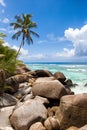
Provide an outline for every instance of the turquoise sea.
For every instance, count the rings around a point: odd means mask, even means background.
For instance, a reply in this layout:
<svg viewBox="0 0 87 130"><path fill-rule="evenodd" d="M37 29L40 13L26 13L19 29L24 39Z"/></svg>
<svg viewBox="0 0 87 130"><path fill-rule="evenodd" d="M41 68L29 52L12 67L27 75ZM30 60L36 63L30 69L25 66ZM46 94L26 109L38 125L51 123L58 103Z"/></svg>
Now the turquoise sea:
<svg viewBox="0 0 87 130"><path fill-rule="evenodd" d="M65 73L63 74L68 78L66 79L70 79L74 82L72 83L78 84L78 86L72 88L72 91L76 92L75 93L75 94L82 93L87 93L87 84L86 86L87 82L87 63L72 63L62 62L64 63L60 62L50 62L46 63L48 62L42 62L44 63L40 62L37 63L35 62L31 63L25 63L27 66L28 67L32 70L42 69L52 71L50 72L54 73L58 71Z"/></svg>

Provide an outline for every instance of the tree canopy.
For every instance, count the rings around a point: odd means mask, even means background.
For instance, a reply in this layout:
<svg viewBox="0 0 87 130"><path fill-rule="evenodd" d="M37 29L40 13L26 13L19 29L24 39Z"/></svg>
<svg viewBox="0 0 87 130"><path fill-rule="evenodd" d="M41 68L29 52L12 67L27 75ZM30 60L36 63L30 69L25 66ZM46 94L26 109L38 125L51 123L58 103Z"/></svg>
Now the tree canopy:
<svg viewBox="0 0 87 130"><path fill-rule="evenodd" d="M15 16L16 22L12 22L10 25L15 29L13 30L17 30L16 33L12 36L12 40L13 39L19 40L17 39L21 36L22 39L20 45L19 49L17 53L18 56L19 53L21 48L25 43L25 41L29 44L33 43L32 35L38 37L40 36L35 32L31 29L38 27L36 26L38 25L34 22L32 22L31 17L32 19L32 15L30 14L23 14L19 16L15 15L17 16Z"/></svg>

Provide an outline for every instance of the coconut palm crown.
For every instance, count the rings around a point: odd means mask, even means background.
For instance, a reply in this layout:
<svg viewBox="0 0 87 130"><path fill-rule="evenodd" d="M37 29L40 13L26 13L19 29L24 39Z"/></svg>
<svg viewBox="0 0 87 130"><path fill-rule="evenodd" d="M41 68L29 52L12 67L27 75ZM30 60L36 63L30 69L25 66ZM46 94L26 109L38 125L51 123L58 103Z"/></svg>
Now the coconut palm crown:
<svg viewBox="0 0 87 130"><path fill-rule="evenodd" d="M19 49L16 56L18 56L19 53L21 48L25 43L26 40L28 44L34 43L33 42L33 40L31 36L33 35L37 37L39 37L39 36L36 32L32 31L32 29L37 27L37 25L34 21L33 23L31 19L32 17L32 15L30 14L25 14L27 15L23 14L19 16L15 16L16 22L10 23L10 24L14 29L15 31L16 29L16 33L12 36L12 39L17 39L17 41L20 36L22 37L22 38Z"/></svg>

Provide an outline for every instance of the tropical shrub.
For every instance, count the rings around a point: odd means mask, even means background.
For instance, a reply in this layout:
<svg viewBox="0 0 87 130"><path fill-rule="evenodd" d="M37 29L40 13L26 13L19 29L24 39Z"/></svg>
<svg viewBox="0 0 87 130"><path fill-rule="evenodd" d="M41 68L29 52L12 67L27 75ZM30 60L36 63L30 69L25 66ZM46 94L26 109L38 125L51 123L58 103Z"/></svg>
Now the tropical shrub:
<svg viewBox="0 0 87 130"><path fill-rule="evenodd" d="M1 33L0 34L0 93L3 93L4 92L5 84L6 86L5 82L6 78L9 78L7 77L11 76L15 74L15 71L17 66L20 62L17 60L16 59L16 54L17 54L16 50L13 49L7 46L4 46L4 40L2 39L5 35Z"/></svg>

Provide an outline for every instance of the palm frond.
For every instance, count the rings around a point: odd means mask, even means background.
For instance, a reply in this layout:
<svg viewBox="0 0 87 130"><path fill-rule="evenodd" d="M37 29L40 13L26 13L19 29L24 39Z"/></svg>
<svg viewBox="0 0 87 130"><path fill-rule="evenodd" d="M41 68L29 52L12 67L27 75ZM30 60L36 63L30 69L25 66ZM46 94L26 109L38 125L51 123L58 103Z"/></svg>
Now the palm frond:
<svg viewBox="0 0 87 130"><path fill-rule="evenodd" d="M27 37L26 40L29 45L32 43L33 45L33 39L31 37Z"/></svg>
<svg viewBox="0 0 87 130"><path fill-rule="evenodd" d="M34 22L30 22L27 24L27 28L37 28L37 24Z"/></svg>
<svg viewBox="0 0 87 130"><path fill-rule="evenodd" d="M30 34L29 30L27 30L27 33L25 35L25 39L29 45L30 44L32 43L33 45L33 40Z"/></svg>
<svg viewBox="0 0 87 130"><path fill-rule="evenodd" d="M30 29L30 33L35 36L38 37L40 36L35 32L31 30Z"/></svg>
<svg viewBox="0 0 87 130"><path fill-rule="evenodd" d="M16 32L12 37L12 39L17 39L17 41L22 32L20 31Z"/></svg>
<svg viewBox="0 0 87 130"><path fill-rule="evenodd" d="M15 17L17 21L17 23L22 23L23 21L21 17L21 16L16 15Z"/></svg>
<svg viewBox="0 0 87 130"><path fill-rule="evenodd" d="M10 26L13 26L14 30L22 27L22 25L18 23L14 22L15 23L10 23Z"/></svg>

